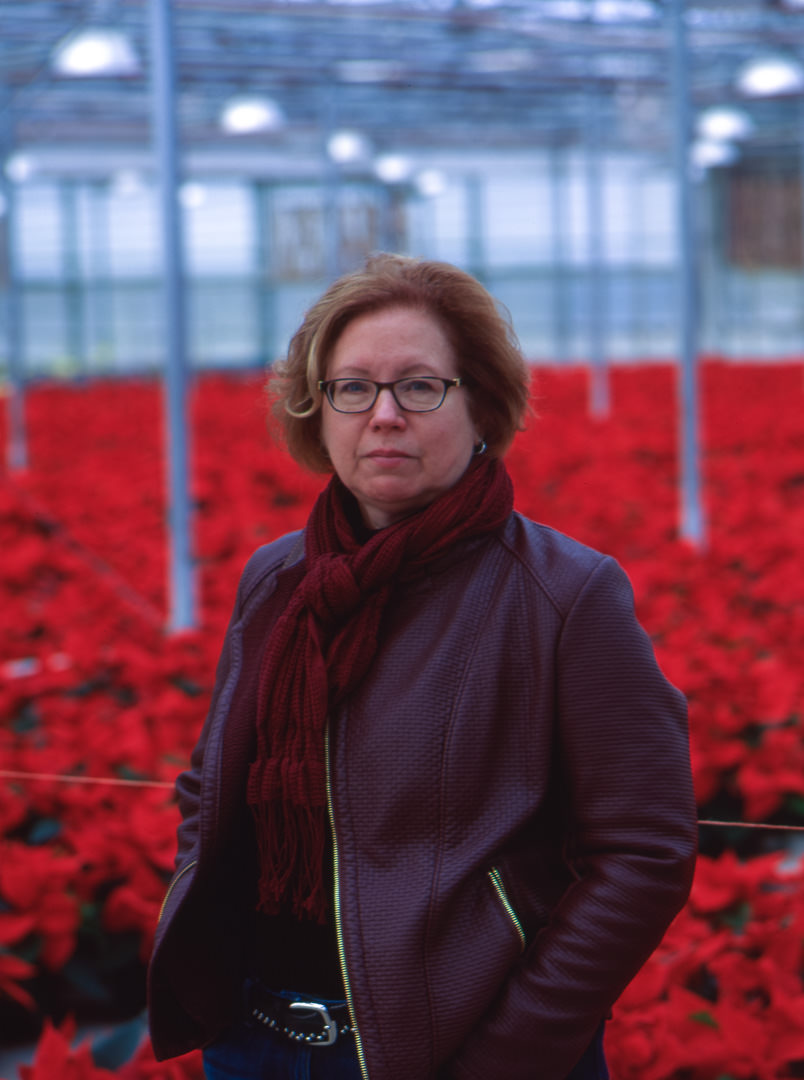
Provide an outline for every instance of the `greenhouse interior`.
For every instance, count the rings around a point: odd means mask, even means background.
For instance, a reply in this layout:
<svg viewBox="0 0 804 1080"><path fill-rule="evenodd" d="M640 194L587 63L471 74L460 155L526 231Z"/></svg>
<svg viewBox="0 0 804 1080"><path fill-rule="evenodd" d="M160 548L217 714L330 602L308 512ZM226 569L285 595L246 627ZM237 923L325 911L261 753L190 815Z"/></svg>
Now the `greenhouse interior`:
<svg viewBox="0 0 804 1080"><path fill-rule="evenodd" d="M604 1036L611 1080L789 1080L804 1076L804 144L804 0L0 0L0 589L0 1079L5 1080L203 1080L200 1050L157 1062L146 1021L146 971L176 856L176 776L187 766L212 696L216 665L243 567L256 548L304 526L328 477L302 468L274 438L265 381L314 303L331 284L382 251L455 265L481 283L511 322L531 376L531 415L505 457L519 513L614 557L627 573L662 672L687 697L699 851L690 898L614 1006ZM369 1054L362 1080L393 1080Z"/></svg>

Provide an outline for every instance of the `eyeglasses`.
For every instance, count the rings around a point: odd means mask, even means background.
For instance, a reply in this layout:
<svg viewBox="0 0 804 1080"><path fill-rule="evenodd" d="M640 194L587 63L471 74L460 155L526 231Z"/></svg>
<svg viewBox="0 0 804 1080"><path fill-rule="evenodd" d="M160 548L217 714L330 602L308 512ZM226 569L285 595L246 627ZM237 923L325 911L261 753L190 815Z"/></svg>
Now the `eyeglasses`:
<svg viewBox="0 0 804 1080"><path fill-rule="evenodd" d="M361 378L346 378L318 381L317 388L325 393L332 408L341 413L360 413L370 410L375 403L381 390L389 389L401 410L412 412L427 412L437 410L443 403L450 387L459 387L463 385L461 378L446 379L437 377L417 376L400 379L390 382L382 382Z"/></svg>

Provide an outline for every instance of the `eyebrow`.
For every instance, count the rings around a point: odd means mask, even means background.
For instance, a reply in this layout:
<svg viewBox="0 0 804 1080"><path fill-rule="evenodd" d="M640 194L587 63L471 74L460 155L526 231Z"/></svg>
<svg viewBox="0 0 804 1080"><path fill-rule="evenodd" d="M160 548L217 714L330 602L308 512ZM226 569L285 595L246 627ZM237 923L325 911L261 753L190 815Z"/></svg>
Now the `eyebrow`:
<svg viewBox="0 0 804 1080"><path fill-rule="evenodd" d="M450 377L437 374L435 369L428 361L418 361L402 367L396 378L405 378L415 374L430 375L434 377L445 378ZM369 369L358 364L348 364L334 377L360 377L372 381L385 381L373 379Z"/></svg>

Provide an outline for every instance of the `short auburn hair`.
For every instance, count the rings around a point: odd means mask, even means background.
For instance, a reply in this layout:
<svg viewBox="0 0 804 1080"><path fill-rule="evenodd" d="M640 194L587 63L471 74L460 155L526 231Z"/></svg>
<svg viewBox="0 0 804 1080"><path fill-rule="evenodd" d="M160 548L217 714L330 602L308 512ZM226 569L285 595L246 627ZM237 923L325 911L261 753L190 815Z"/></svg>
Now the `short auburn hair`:
<svg viewBox="0 0 804 1080"><path fill-rule="evenodd" d="M509 314L474 277L451 264L380 252L370 257L363 268L337 279L308 311L290 343L287 357L274 365L268 384L275 416L279 422L290 454L301 464L318 472L332 472L332 465L320 442L320 417L324 396L316 384L326 378L327 365L338 339L348 323L361 316L394 308L408 308L429 314L441 325L453 349L460 377L466 382L472 417L492 456L502 456L521 427L528 407L530 383L528 367L512 327Z"/></svg>

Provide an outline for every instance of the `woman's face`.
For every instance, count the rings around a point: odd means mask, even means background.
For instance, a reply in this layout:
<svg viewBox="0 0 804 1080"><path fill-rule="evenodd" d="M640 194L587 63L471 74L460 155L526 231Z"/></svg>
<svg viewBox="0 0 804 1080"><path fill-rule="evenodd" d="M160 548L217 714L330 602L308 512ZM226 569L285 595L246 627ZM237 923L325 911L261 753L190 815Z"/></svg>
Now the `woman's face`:
<svg viewBox="0 0 804 1080"><path fill-rule="evenodd" d="M439 409L421 414L400 409L389 389L381 390L373 408L363 413L339 413L325 400L322 406L321 441L339 478L356 497L366 524L373 529L385 527L430 503L460 480L470 461L479 436L470 415L468 391L462 387L449 389ZM392 308L359 316L348 323L337 340L326 368L326 380L355 376L385 383L415 375L455 378L459 374L455 356L441 325L429 314L412 308Z"/></svg>

